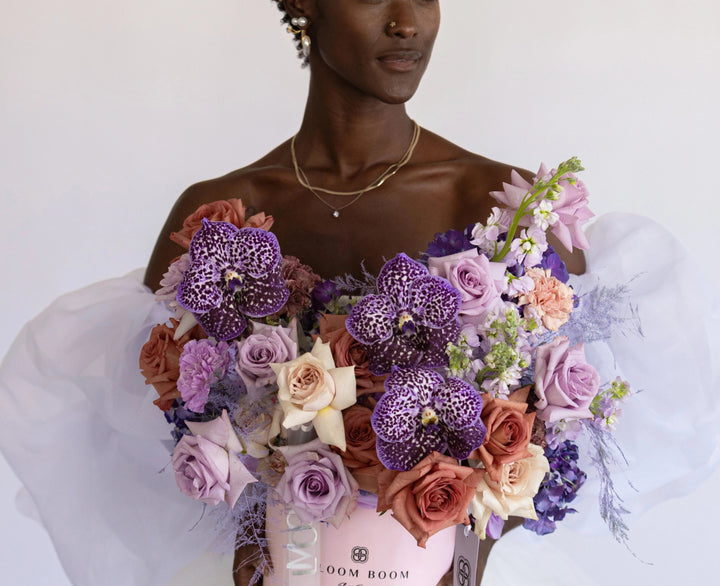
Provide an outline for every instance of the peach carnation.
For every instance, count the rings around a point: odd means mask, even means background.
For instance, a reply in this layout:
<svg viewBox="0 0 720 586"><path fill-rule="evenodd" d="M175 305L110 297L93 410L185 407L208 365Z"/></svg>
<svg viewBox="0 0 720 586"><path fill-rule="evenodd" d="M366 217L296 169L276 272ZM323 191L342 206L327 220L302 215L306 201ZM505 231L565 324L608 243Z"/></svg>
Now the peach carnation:
<svg viewBox="0 0 720 586"><path fill-rule="evenodd" d="M566 285L552 275L550 269L532 268L527 270L525 274L533 280L534 288L519 298L519 305L526 304L525 313L528 318L534 312L546 328L556 332L563 324L567 322L573 309L574 301L574 294L572 288Z"/></svg>

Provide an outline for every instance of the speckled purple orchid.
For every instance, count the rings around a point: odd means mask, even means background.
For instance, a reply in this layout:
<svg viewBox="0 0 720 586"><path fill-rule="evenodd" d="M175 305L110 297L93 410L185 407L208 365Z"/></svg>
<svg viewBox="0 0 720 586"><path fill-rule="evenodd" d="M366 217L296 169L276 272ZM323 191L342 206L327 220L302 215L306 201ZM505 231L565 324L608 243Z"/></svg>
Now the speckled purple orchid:
<svg viewBox="0 0 720 586"><path fill-rule="evenodd" d="M456 459L464 459L483 443L487 430L481 419L483 402L478 392L469 384L457 378L444 379L438 372L427 368L418 367L407 369L395 369L385 382L386 391L376 406L371 419L372 425L376 433L376 448L379 459L388 469L408 471L432 452L447 453Z"/></svg>
<svg viewBox="0 0 720 586"><path fill-rule="evenodd" d="M179 305L192 313L208 335L220 340L228 340L240 335L247 325L246 316L257 318L272 314L282 308L289 294L282 276L282 257L277 239L272 233L256 228L238 228L232 224L224 222L213 222L203 219L201 229L194 235L190 245L190 264L178 286L177 297Z"/></svg>
<svg viewBox="0 0 720 586"><path fill-rule="evenodd" d="M417 366L442 366L447 364L448 358L444 351L448 342L456 342L460 329L457 317L461 301L460 293L443 278L430 275L423 265L400 253L383 266L377 280L377 293L363 297L353 308L346 322L347 331L365 348L369 361L369 368L374 375L388 374L394 366L406 367Z"/></svg>

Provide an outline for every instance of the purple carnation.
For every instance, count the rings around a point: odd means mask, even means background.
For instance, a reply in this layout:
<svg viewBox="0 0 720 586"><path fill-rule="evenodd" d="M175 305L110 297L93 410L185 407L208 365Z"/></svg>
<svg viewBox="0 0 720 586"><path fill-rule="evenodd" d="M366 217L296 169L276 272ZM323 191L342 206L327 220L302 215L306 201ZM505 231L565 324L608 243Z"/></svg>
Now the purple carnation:
<svg viewBox="0 0 720 586"><path fill-rule="evenodd" d="M361 345L366 352L371 372L377 375L389 373L394 366L444 366L449 361L445 351L448 342L456 342L460 329L457 317L461 301L460 293L443 278L430 275L426 267L401 252L383 266L377 280L377 294L366 295L353 308L346 322L346 329Z"/></svg>
<svg viewBox="0 0 720 586"><path fill-rule="evenodd" d="M179 359L180 375L177 382L177 386L186 404L186 408L197 413L202 413L206 404L210 390L210 386L225 376L230 360L227 343L222 341L215 344L208 340L191 340L187 342Z"/></svg>
<svg viewBox="0 0 720 586"><path fill-rule="evenodd" d="M371 421L377 436L376 447L379 460L390 470L409 470L432 452L447 453L456 459L464 459L485 440L486 429L481 419L483 402L479 394L470 384L455 378L445 379L435 371L420 367L408 369L395 369L385 382L386 391L376 405Z"/></svg>

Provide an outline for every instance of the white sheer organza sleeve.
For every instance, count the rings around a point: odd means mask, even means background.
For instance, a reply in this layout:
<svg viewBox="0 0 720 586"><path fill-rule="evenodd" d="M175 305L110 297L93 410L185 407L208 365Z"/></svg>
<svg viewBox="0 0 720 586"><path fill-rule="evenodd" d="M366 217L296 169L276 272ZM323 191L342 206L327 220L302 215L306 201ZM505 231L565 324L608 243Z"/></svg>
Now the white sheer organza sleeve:
<svg viewBox="0 0 720 586"><path fill-rule="evenodd" d="M123 277L104 281L62 296L22 329L0 367L0 448L26 488L52 540L69 579L77 586L118 585L163 585L181 567L209 548L212 526L203 516L202 506L177 491L170 459L168 428L161 413L151 402L156 397L152 387L146 386L138 368L138 355L154 324L165 321L167 313L142 284L142 270Z"/></svg>

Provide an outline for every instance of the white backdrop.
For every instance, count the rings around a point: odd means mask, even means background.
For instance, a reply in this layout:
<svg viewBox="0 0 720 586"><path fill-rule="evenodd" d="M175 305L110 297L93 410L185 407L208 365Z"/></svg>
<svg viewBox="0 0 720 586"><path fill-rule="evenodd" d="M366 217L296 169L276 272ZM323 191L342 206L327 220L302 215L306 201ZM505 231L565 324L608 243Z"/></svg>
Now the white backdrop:
<svg viewBox="0 0 720 586"><path fill-rule="evenodd" d="M292 134L299 125L308 74L302 70L270 0L93 0L0 0L0 194L4 229L0 233L1 308L0 356L22 324L61 292L144 265L169 208L186 185L246 165ZM720 5L713 0L607 0L603 2L443 0L443 26L426 80L408 109L422 125L476 152L530 169L578 154L589 170L583 175L592 192L595 212L622 210L651 215L676 233L701 262L714 265L717 240L712 209L720 130ZM615 585L638 582L695 584L711 575L715 523L707 522L708 514L720 519L717 501L720 479L717 474L692 496L666 504L634 521L634 549L654 567L642 565L608 540L598 539L598 563L611 567ZM20 483L0 459L0 562L3 583L16 585L67 584L44 531L15 511L13 500ZM699 533L690 561L676 545L689 532ZM720 284L715 275L703 287Z"/></svg>

